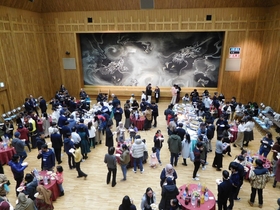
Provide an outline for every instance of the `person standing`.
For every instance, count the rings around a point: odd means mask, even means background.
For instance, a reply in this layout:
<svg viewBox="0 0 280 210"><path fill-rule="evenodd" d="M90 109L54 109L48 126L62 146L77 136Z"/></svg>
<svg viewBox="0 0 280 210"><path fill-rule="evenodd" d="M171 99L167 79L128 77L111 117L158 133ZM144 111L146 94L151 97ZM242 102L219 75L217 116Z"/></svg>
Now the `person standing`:
<svg viewBox="0 0 280 210"><path fill-rule="evenodd" d="M217 202L218 206L218 210L227 210L227 202L230 196L232 188L232 184L229 178L229 172L227 170L223 170L222 174L223 178L223 180L218 186L218 193L217 198L218 196Z"/></svg>
<svg viewBox="0 0 280 210"><path fill-rule="evenodd" d="M113 112L114 114L114 118L116 122L116 128L118 126L120 121L122 121L122 119L123 109L122 109L120 104L118 104L116 108L114 108Z"/></svg>
<svg viewBox="0 0 280 210"><path fill-rule="evenodd" d="M183 161L182 165L187 166L187 159L190 155L191 147L191 141L190 136L187 132L183 140L182 141L182 153Z"/></svg>
<svg viewBox="0 0 280 210"><path fill-rule="evenodd" d="M232 186L232 190L229 199L229 203L228 210L232 210L234 205L234 200L238 200L237 197L238 188L240 187L240 176L238 170L239 166L244 170L243 166L236 162L231 162L229 166L230 171L232 172L230 178L230 179Z"/></svg>
<svg viewBox="0 0 280 210"><path fill-rule="evenodd" d="M214 160L212 166L212 167L216 168L217 171L221 171L223 158L223 151L222 136L218 136L216 143L215 155Z"/></svg>
<svg viewBox="0 0 280 210"><path fill-rule="evenodd" d="M20 185L23 179L24 175L24 169L29 165L22 166L20 160L19 162L20 158L19 155L15 154L16 155L13 155L12 159L8 164L11 168L14 178L16 182L16 188L15 186L17 196L20 193L17 190L17 189Z"/></svg>
<svg viewBox="0 0 280 210"><path fill-rule="evenodd" d="M152 102L152 119L153 117L152 121L154 121L153 126L153 127L157 127L157 118L159 114L158 113L158 107L156 103L154 102Z"/></svg>
<svg viewBox="0 0 280 210"><path fill-rule="evenodd" d="M25 144L26 143L18 138L20 138L20 134L17 130L14 135L15 137L12 141L11 143L14 148L15 148L17 156L18 154L20 158L20 160L21 164L27 156L25 149L24 151Z"/></svg>
<svg viewBox="0 0 280 210"><path fill-rule="evenodd" d="M271 176L274 176L276 173L276 171L278 159L277 156L279 152L280 154L280 137L276 137L276 143L273 145L272 150L273 154L272 156L272 160L273 172Z"/></svg>
<svg viewBox="0 0 280 210"><path fill-rule="evenodd" d="M160 159L160 151L163 145L164 139L163 135L161 134L161 130L157 130L157 131L154 137L154 146L156 149L156 156L160 165L162 165L162 163Z"/></svg>
<svg viewBox="0 0 280 210"><path fill-rule="evenodd" d="M77 144L75 145L75 149L76 150L72 151L72 153L75 159L75 163L76 169L78 173L77 179L78 178L84 177L84 179L86 179L88 175L83 172L80 167L80 164L82 160L82 156L81 149L79 144Z"/></svg>
<svg viewBox="0 0 280 210"><path fill-rule="evenodd" d="M193 151L194 155L194 165L193 176L193 180L198 181L199 179L199 175L197 173L199 169L200 165L202 162L201 157L201 153L203 149L203 143L199 141L198 142L196 145L196 146Z"/></svg>
<svg viewBox="0 0 280 210"><path fill-rule="evenodd" d="M130 162L130 155L129 150L126 144L122 144L122 154L120 156L120 161L121 169L123 174L123 178L122 181L126 181L127 167L127 166Z"/></svg>
<svg viewBox="0 0 280 210"><path fill-rule="evenodd" d="M167 179L169 176L173 181L174 184L176 184L176 180L178 177L177 173L171 164L167 164L165 168L163 168L161 173L160 176L160 184L161 188L165 183L166 185Z"/></svg>
<svg viewBox="0 0 280 210"><path fill-rule="evenodd" d="M171 104L174 104L172 105L176 104L177 91L175 83L171 89L172 99L171 100Z"/></svg>
<svg viewBox="0 0 280 210"><path fill-rule="evenodd" d="M59 164L61 164L62 163L61 158L61 148L63 145L61 134L59 134L59 132L57 128L54 128L53 132L50 137L50 139L52 143L52 147L54 150L55 156L58 163Z"/></svg>
<svg viewBox="0 0 280 210"><path fill-rule="evenodd" d="M48 149L48 145L46 144L42 145L42 147L40 151L39 149L39 154L37 155L37 159L42 159L41 166L42 170L52 171L54 169L55 163L55 155L52 149Z"/></svg>
<svg viewBox="0 0 280 210"><path fill-rule="evenodd" d="M139 165L141 175L144 171L143 166L142 162L143 162L144 151L146 151L146 147L145 143L141 140L141 136L136 134L135 141L132 146L132 156L134 160L134 165L133 172L136 173L137 169L137 165Z"/></svg>
<svg viewBox="0 0 280 210"><path fill-rule="evenodd" d="M147 88L146 86L146 93L147 101L150 105L151 102L152 90L151 84L148 84Z"/></svg>
<svg viewBox="0 0 280 210"><path fill-rule="evenodd" d="M126 197L125 195L122 201L122 203L119 207L118 210L136 210L136 206L134 205L132 201L129 197L129 196L126 195Z"/></svg>
<svg viewBox="0 0 280 210"><path fill-rule="evenodd" d="M268 169L264 168L263 165L263 161L259 159L258 159L254 162L256 163L256 167L255 169L251 168L249 175L249 178L251 186L251 195L249 200L248 201L249 205L251 206L255 205L254 204L256 193L258 190L258 196L259 208L262 208L263 206L263 189L265 188L266 184L269 180L269 173Z"/></svg>
<svg viewBox="0 0 280 210"><path fill-rule="evenodd" d="M180 97L181 87L178 85L176 85L177 93L176 99L176 103L179 103L180 99Z"/></svg>
<svg viewBox="0 0 280 210"><path fill-rule="evenodd" d="M111 180L111 173L112 175L112 187L116 187L114 186L118 183L116 183L117 164L117 162L116 158L114 154L115 150L115 147L110 147L108 152L109 153L105 155L104 159L104 163L108 164L107 165L108 170L106 183L109 184Z"/></svg>
<svg viewBox="0 0 280 210"><path fill-rule="evenodd" d="M145 119L144 124L144 130L148 130L151 128L152 118L153 120L152 116L152 112L153 112L149 105L147 105L146 110L144 112Z"/></svg>
<svg viewBox="0 0 280 210"><path fill-rule="evenodd" d="M109 150L109 148L112 147L113 147L113 138L114 134L111 130L113 126L112 123L111 125L107 125L106 130L106 138L105 136L106 140L105 145L106 146L108 147L108 152Z"/></svg>
<svg viewBox="0 0 280 210"><path fill-rule="evenodd" d="M168 142L168 146L170 153L170 164L176 166L177 166L178 158L178 156L182 149L181 139L180 136L177 135L177 131L175 129L171 135L170 135L167 144Z"/></svg>
<svg viewBox="0 0 280 210"><path fill-rule="evenodd" d="M76 167L73 154L70 151L70 149L74 149L74 143L71 139L71 133L67 133L66 136L66 138L64 138L64 153L65 151L68 157L68 162L69 168L70 170ZM77 142L76 145L78 144Z"/></svg>
<svg viewBox="0 0 280 210"><path fill-rule="evenodd" d="M141 210L152 210L151 204L155 204L156 202L156 196L154 192L151 187L148 187L146 190L146 191L142 198L141 203Z"/></svg>
<svg viewBox="0 0 280 210"><path fill-rule="evenodd" d="M20 137L18 137L22 140L24 140L26 146L28 147L30 153L31 151L31 150L29 138L29 133L28 129L21 124L19 124L18 127L17 131L20 133Z"/></svg>
<svg viewBox="0 0 280 210"><path fill-rule="evenodd" d="M237 137L233 145L235 147L239 146L241 149L242 151L243 147L244 132L246 129L244 123L244 121L242 120L240 120L240 124L238 126L238 132Z"/></svg>
<svg viewBox="0 0 280 210"><path fill-rule="evenodd" d="M252 120L252 117L250 116L247 117L247 122L245 124L246 131L245 129L244 134L244 139L243 146L248 146L249 142L253 140L254 140L253 127L254 129L255 124Z"/></svg>
<svg viewBox="0 0 280 210"><path fill-rule="evenodd" d="M39 106L41 110L41 114L44 115L42 114L47 112L47 106L46 101L41 95L39 98Z"/></svg>
<svg viewBox="0 0 280 210"><path fill-rule="evenodd" d="M155 96L154 94L155 98L156 103L159 103L160 93L160 89L157 85L154 91Z"/></svg>
<svg viewBox="0 0 280 210"><path fill-rule="evenodd" d="M166 181L167 181L167 185L165 185L162 187L162 191L161 193L162 197L160 202L159 205L159 209L162 210L170 210L171 207L170 202L171 199L175 199L176 197L179 193L179 191L177 187L174 183L171 177L168 177Z"/></svg>
<svg viewBox="0 0 280 210"><path fill-rule="evenodd" d="M261 143L259 151L259 154L265 156L263 157L267 157L267 156L269 153L274 143L273 138L272 140L272 135L269 131L264 138L260 141Z"/></svg>

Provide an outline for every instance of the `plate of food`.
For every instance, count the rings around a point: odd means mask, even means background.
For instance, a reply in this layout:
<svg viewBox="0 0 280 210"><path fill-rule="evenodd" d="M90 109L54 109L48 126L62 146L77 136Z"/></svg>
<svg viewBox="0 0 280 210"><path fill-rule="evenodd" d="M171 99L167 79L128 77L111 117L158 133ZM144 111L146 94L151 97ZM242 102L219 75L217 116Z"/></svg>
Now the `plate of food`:
<svg viewBox="0 0 280 210"><path fill-rule="evenodd" d="M76 150L73 148L72 148L68 151L71 153L72 153Z"/></svg>
<svg viewBox="0 0 280 210"><path fill-rule="evenodd" d="M24 162L20 165L25 166L29 165L28 164L27 162Z"/></svg>
<svg viewBox="0 0 280 210"><path fill-rule="evenodd" d="M52 177L49 179L54 180L55 180L55 177Z"/></svg>
<svg viewBox="0 0 280 210"><path fill-rule="evenodd" d="M52 171L48 171L47 174L47 175L51 175L53 172Z"/></svg>
<svg viewBox="0 0 280 210"><path fill-rule="evenodd" d="M35 199L37 196L38 198L39 193L38 192L34 194Z"/></svg>
<svg viewBox="0 0 280 210"><path fill-rule="evenodd" d="M216 183L218 186L221 182L222 184L222 180L220 179L216 179Z"/></svg>
<svg viewBox="0 0 280 210"><path fill-rule="evenodd" d="M25 188L22 186L21 186L17 188L17 192L22 192Z"/></svg>

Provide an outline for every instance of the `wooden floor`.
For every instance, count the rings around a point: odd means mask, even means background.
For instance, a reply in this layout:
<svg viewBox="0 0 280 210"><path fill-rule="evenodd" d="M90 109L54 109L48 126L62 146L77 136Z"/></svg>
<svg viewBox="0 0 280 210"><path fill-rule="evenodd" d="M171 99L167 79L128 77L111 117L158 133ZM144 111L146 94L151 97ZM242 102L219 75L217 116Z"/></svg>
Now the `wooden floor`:
<svg viewBox="0 0 280 210"><path fill-rule="evenodd" d="M91 209L117 210L124 196L129 195L133 200L138 210L140 206L141 199L147 187L151 187L156 193L157 203L159 203L161 196L161 189L159 183L159 177L162 169L169 161L169 153L167 143L168 136L166 130L166 124L163 112L168 107L168 102L160 102L159 107L158 127L154 128L149 131L139 131L142 138L146 139L147 143L147 147L150 155L153 144L153 137L157 129L161 130L165 138L165 142L161 152L161 157L163 165L155 169L150 168L148 164L144 164L145 172L141 175L139 171L135 174L129 169L126 182L119 181L123 178L120 166L117 170L117 184L114 188L106 184L107 167L103 161L107 148L104 144L104 141L89 153L89 157L85 162L81 163L81 169L88 174L87 180L76 178L77 172L68 168L67 161L67 155L63 153L62 161L62 165L64 169L64 181L63 186L65 191L65 195L57 199L54 203L55 209L64 210L68 209L79 210ZM201 184L206 185L216 196L217 192L215 181L217 178L221 178L221 172L217 172L211 165L214 157L214 152L208 154L208 160L209 164L205 171L199 170ZM277 209L276 199L280 196L279 191L280 183L276 188L272 188L272 178L264 190L264 205L263 209L268 210L273 210ZM178 174L177 185L178 187L184 184L195 183L192 179L193 164L188 159L188 167L181 164L182 160L181 156L176 170ZM240 201L235 202L234 209L244 210L247 209L255 209L259 207L250 207L247 202L250 195L250 185L246 180L239 194ZM37 160L37 150L33 149L30 154L29 152L26 161L30 164L24 173L30 172L34 168L40 168L40 160ZM10 185L11 191L8 197L12 204L15 204L16 197L14 189L15 183L9 166L5 165L4 170L12 184ZM262 135L255 129L254 135L256 139L250 143L249 148L252 152L257 152ZM232 147L232 158L226 155L223 160L223 168L227 169L234 156L240 154L240 149ZM215 149L215 140L213 140L213 146ZM275 133L272 139L275 139Z"/></svg>

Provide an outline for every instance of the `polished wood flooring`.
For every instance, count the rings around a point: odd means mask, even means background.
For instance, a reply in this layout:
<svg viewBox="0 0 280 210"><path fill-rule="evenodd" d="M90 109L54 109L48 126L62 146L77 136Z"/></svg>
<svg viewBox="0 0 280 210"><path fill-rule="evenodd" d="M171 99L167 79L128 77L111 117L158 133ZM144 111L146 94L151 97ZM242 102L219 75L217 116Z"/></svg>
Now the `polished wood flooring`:
<svg viewBox="0 0 280 210"><path fill-rule="evenodd" d="M151 187L156 192L156 203L159 203L161 196L161 189L159 183L159 177L163 168L169 161L169 153L167 143L168 136L166 130L166 122L163 113L168 106L168 102L160 102L159 107L158 128L153 128L149 131L139 131L142 138L146 139L149 154L151 154L151 148L153 145L153 137L157 129L161 130L165 138L165 142L161 152L161 157L163 165L155 169L149 167L148 163L143 165L145 170L142 175L138 170L135 174L129 168L127 176L127 181L121 181L122 177L122 173L119 166L117 170L117 184L114 188L106 184L106 180L107 168L104 162L104 156L107 152L107 148L104 144L104 137L101 145L99 145L89 153L89 157L85 162L81 163L81 169L88 174L87 180L77 178L77 171L68 169L67 159L67 155L63 153L62 161L62 165L64 169L64 181L63 186L65 191L65 195L57 199L54 203L55 209L64 210L68 209L79 210L91 209L117 210L124 196L127 195L133 199L138 210L140 206L141 199L147 187ZM221 177L221 172L217 172L214 168L211 167L213 161L214 153L208 153L208 160L209 164L205 171L199 170L200 178L200 183L207 186L216 196L217 190L215 180ZM279 191L280 183L276 188L272 188L272 178L264 190L264 204L263 209L268 210L273 210L277 209L277 198L280 197ZM178 174L177 185L178 187L184 184L193 183L199 183L192 180L192 173L194 166L188 159L188 166L183 166L181 156L176 170ZM246 180L239 194L241 200L235 202L234 209L255 209L259 207L250 207L247 202L250 195L250 185ZM30 172L34 168L40 169L40 160L37 160L37 150L35 149L29 153L26 161L30 164L24 173ZM11 191L8 196L11 203L15 204L16 199L14 189L15 183L9 166L5 165L4 170L11 182ZM255 153L258 149L262 135L255 129L254 135L256 139L249 144L249 150ZM230 162L240 153L240 149L232 147L232 157L225 155L223 162L223 169L227 169ZM212 144L215 149L215 139ZM275 140L275 131L273 138Z"/></svg>

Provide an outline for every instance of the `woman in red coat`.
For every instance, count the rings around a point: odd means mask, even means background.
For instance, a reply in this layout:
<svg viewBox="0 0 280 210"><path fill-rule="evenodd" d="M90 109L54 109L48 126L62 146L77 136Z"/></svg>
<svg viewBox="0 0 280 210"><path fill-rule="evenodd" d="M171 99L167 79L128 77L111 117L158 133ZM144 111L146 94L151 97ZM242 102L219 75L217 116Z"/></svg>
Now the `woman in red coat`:
<svg viewBox="0 0 280 210"><path fill-rule="evenodd" d="M29 137L29 130L21 124L17 126L19 127L18 128L17 130L20 134L20 139L23 140L24 138L25 142L25 143L29 150L29 152L31 151Z"/></svg>

